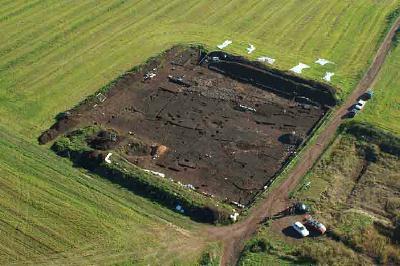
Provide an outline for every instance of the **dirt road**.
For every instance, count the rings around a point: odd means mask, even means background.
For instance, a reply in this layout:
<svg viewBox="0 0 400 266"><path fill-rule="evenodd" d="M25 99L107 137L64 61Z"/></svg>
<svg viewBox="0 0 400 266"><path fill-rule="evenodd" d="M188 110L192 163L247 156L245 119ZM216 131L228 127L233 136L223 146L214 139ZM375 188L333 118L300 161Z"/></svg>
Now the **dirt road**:
<svg viewBox="0 0 400 266"><path fill-rule="evenodd" d="M264 219L285 208L289 203L288 193L294 189L301 179L311 168L332 140L348 109L355 102L358 97L374 84L375 79L381 68L390 49L393 37L400 26L400 18L398 18L393 25L380 46L375 57L368 70L355 89L342 106L335 110L332 118L326 128L317 138L315 144L304 151L304 157L303 161L295 166L288 175L287 179L277 188L270 192L268 196L258 205L252 210L250 215L244 220L236 224L225 227L208 227L207 232L211 240L221 241L224 245L224 251L222 259L222 265L236 265L246 240L247 240L254 234Z"/></svg>

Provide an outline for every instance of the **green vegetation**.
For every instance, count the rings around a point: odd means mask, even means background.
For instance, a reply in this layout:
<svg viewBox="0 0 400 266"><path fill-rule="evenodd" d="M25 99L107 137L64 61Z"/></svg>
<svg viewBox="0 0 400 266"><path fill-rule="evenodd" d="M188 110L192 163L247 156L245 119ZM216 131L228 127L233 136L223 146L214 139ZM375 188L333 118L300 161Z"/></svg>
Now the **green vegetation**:
<svg viewBox="0 0 400 266"><path fill-rule="evenodd" d="M395 155L400 156L400 139L391 133L385 132L367 123L355 123L351 122L343 125L346 127L346 131L350 133L356 137L356 138L364 141L368 141L374 143L379 146L382 151Z"/></svg>
<svg viewBox="0 0 400 266"><path fill-rule="evenodd" d="M268 226L263 226L254 238L248 242L240 260L239 265L243 266L252 265L354 265L367 264L368 261L350 249L340 242L326 238L319 239L317 238L310 238L299 241L295 241L286 239L282 239L281 232L277 233ZM253 249L254 245L258 245L263 242L267 247L266 251Z"/></svg>
<svg viewBox="0 0 400 266"><path fill-rule="evenodd" d="M400 81L399 77L400 61L400 46L398 45L393 48L380 72L378 79L374 87L374 97L367 104L364 110L359 115L356 120L369 123L375 125L400 137ZM398 32L397 37L400 33Z"/></svg>
<svg viewBox="0 0 400 266"><path fill-rule="evenodd" d="M198 266L218 266L220 265L221 255L222 250L220 245L219 245L215 243L213 244L208 246L201 256L198 264L200 265Z"/></svg>
<svg viewBox="0 0 400 266"><path fill-rule="evenodd" d="M294 256L290 255L295 251L294 247L288 244L281 240L267 229L268 228L264 228L258 232L257 236L250 240L246 245L239 262L239 265L243 266L248 265L300 265L301 261Z"/></svg>
<svg viewBox="0 0 400 266"><path fill-rule="evenodd" d="M80 154L87 152L94 151L87 143L88 139L96 134L101 130L99 127L89 126L89 127L78 129L72 132L67 136L62 136L53 144L52 148L56 153L60 154L64 154L68 152Z"/></svg>
<svg viewBox="0 0 400 266"><path fill-rule="evenodd" d="M351 249L374 258L376 263L399 263L400 257L400 249L392 245L395 241L393 233L397 215L388 212L386 206L396 198L396 192L400 184L400 176L398 172L400 165L399 155L394 156L382 151L369 140L356 139L351 135L344 134L340 136L304 181L308 183L308 187L300 186L302 189L295 194L295 198L309 202L320 215L321 220L328 223L332 230L331 234L334 239L339 240ZM376 152L376 158L369 156L368 151ZM383 227L386 230L378 230Z"/></svg>
<svg viewBox="0 0 400 266"><path fill-rule="evenodd" d="M4 1L0 13L0 31L3 41L0 45L0 177L1 206L0 221L0 264L28 262L39 262L57 264L106 264L117 263L121 265L174 264L192 265L199 261L204 247L201 238L195 236L199 225L192 223L189 219L134 194L97 176L89 175L72 167L71 161L59 158L47 149L36 145L36 139L40 133L51 125L56 114L69 109L113 80L127 70L177 43L204 43L210 50L227 38L234 41L227 51L243 55L249 42L256 46L256 51L251 55L253 59L264 55L277 58L276 67L286 70L301 62L311 65L312 69L303 72L306 77L320 80L326 70L336 72L333 82L342 97L352 89L366 68L378 46L382 35L388 28L388 17L399 4L396 0L371 1L363 0L350 2L342 0L244 1L76 1L16 1ZM321 67L312 63L321 56L337 64ZM390 59L391 65L396 67L396 59ZM386 126L392 128L395 123L386 122ZM386 72L392 71L390 65L385 67ZM390 206L395 206L395 201L391 201Z"/></svg>
<svg viewBox="0 0 400 266"><path fill-rule="evenodd" d="M302 201L310 205L313 211L312 215L328 227L327 235L316 238L309 238L298 241L283 236L281 232L277 233L272 221L264 227L253 241L260 238L265 240L275 236L275 241L283 241L289 247L285 250L278 249L279 252L269 252L258 254L245 252L242 261L278 260L285 255L294 257L291 262L302 259L321 264L329 265L333 264L352 265L360 263L396 264L400 263L400 248L396 244L399 240L398 232L400 212L397 192L400 186L400 175L398 171L400 164L399 155L392 155L383 151L379 146L388 135L375 129L372 135L379 137L373 141L369 139L363 139L344 132L340 135L298 187L296 191L292 194L293 200ZM291 220L288 217L288 225L299 217Z"/></svg>
<svg viewBox="0 0 400 266"><path fill-rule="evenodd" d="M181 262L191 264L199 259L203 248L202 239L192 234L198 230L198 225L193 224L188 218L167 209L154 202L149 201L103 179L72 168L70 161L59 157L47 149L32 144L1 126L0 135L0 191L1 197L0 206L1 210L0 217L1 238L0 251L0 264L25 261L33 263L38 262L60 264L74 263L79 264L101 264L127 261L132 259L144 264Z"/></svg>
<svg viewBox="0 0 400 266"><path fill-rule="evenodd" d="M68 157L78 165L94 172L119 184L125 188L129 189L135 193L156 201L172 209L179 205L184 209L185 214L197 221L212 223L230 223L229 216L232 209L231 207L215 200L204 196L196 192L186 188L166 178L162 178L146 172L129 162L117 153L119 151L113 151L112 159L112 163L108 164L104 162L105 153L101 154L97 153L90 146L88 142L102 130L102 128L91 126L75 130L60 138L53 144L52 148L57 154Z"/></svg>
<svg viewBox="0 0 400 266"><path fill-rule="evenodd" d="M386 29L387 16L398 6L397 0L372 1L368 0L356 1L288 1L205 1L195 2L177 1L108 1L99 3L95 1L82 1L75 3L50 0L31 3L21 1L9 1L3 5L0 15L0 26L3 39L7 41L0 44L0 74L2 78L0 82L0 121L32 138L52 123L52 118L58 113L70 108L127 70L177 43L203 43L212 50L226 38L234 41L227 51L245 55L249 41L257 47L251 58L267 55L277 59L276 66L286 70L301 62L311 65L312 69L304 71L306 76L320 80L326 70L336 72L332 83L339 88L342 96L352 89L366 68L377 48L382 34ZM322 67L313 63L319 57L331 60L337 64Z"/></svg>

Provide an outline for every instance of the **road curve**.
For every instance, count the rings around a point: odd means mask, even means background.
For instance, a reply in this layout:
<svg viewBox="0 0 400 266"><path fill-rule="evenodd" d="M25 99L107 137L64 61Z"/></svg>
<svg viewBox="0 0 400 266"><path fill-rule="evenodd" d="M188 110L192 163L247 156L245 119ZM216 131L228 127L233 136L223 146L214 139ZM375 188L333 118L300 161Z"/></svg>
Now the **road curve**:
<svg viewBox="0 0 400 266"><path fill-rule="evenodd" d="M222 241L224 248L221 265L236 265L238 261L240 254L244 247L245 243L257 230L264 219L270 216L277 211L286 207L289 203L289 192L294 189L301 179L311 168L318 159L334 137L337 130L343 120L343 117L346 113L348 108L356 101L358 97L374 84L376 78L390 50L393 38L396 32L400 27L400 16L394 23L385 37L376 54L368 70L356 87L341 106L335 110L332 118L328 123L325 130L317 136L315 144L307 148L303 154L303 162L297 164L289 173L285 181L267 195L263 201L252 209L248 217L244 220L232 225L224 227L206 227L206 233L211 241Z"/></svg>

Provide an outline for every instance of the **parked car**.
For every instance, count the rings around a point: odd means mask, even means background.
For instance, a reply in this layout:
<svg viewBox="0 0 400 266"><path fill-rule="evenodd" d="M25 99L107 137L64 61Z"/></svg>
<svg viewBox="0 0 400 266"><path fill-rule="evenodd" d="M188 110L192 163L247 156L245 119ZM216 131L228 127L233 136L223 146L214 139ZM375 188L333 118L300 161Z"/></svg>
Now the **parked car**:
<svg viewBox="0 0 400 266"><path fill-rule="evenodd" d="M355 117L358 112L359 111L355 108L354 108L350 110L347 115L350 119L351 118Z"/></svg>
<svg viewBox="0 0 400 266"><path fill-rule="evenodd" d="M355 106L355 109L360 110L362 110L364 107L366 103L366 101L365 101L361 99L360 99Z"/></svg>
<svg viewBox="0 0 400 266"><path fill-rule="evenodd" d="M309 234L309 232L302 223L297 221L298 222L296 222L292 225L293 229L297 232L303 237L307 237Z"/></svg>
<svg viewBox="0 0 400 266"><path fill-rule="evenodd" d="M321 223L314 219L310 216L309 216L305 218L305 226L321 234L321 235L325 233L326 231L326 227Z"/></svg>
<svg viewBox="0 0 400 266"><path fill-rule="evenodd" d="M305 204L301 202L298 202L294 204L294 213L297 214L304 214L310 212L310 208Z"/></svg>
<svg viewBox="0 0 400 266"><path fill-rule="evenodd" d="M362 97L364 100L369 100L373 97L374 93L373 93L372 89L368 89L367 92L364 93Z"/></svg>

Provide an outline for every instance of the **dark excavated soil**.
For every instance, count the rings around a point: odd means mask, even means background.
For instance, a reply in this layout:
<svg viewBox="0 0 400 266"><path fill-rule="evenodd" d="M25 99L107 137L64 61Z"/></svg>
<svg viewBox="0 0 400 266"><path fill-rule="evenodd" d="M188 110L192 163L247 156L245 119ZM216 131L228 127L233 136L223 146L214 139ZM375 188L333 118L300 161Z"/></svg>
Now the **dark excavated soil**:
<svg viewBox="0 0 400 266"><path fill-rule="evenodd" d="M44 143L75 127L96 124L114 132L118 135L118 144L101 143L102 137L93 141L93 146L103 150L111 147L120 151L130 161L143 168L161 172L174 179L186 184L192 184L199 191L214 195L219 199L239 202L246 205L252 201L255 195L279 170L300 143L307 138L310 131L323 116L326 110L324 107L310 105L295 101L295 96L281 97L271 91L279 91L279 83L261 87L248 82L239 81L221 73L222 67L227 73L227 65L212 64L212 68L219 67L218 72L209 68L210 63L203 60L202 64L198 65L201 55L197 49L185 49L176 47L170 50L158 61L149 62L140 72L128 74L118 81L108 93L104 103L95 98L69 112L69 114L41 136L40 141ZM151 71L157 75L145 81L143 75ZM243 106L254 108L256 111L244 110ZM240 68L234 68L234 73L244 67L241 62Z"/></svg>

